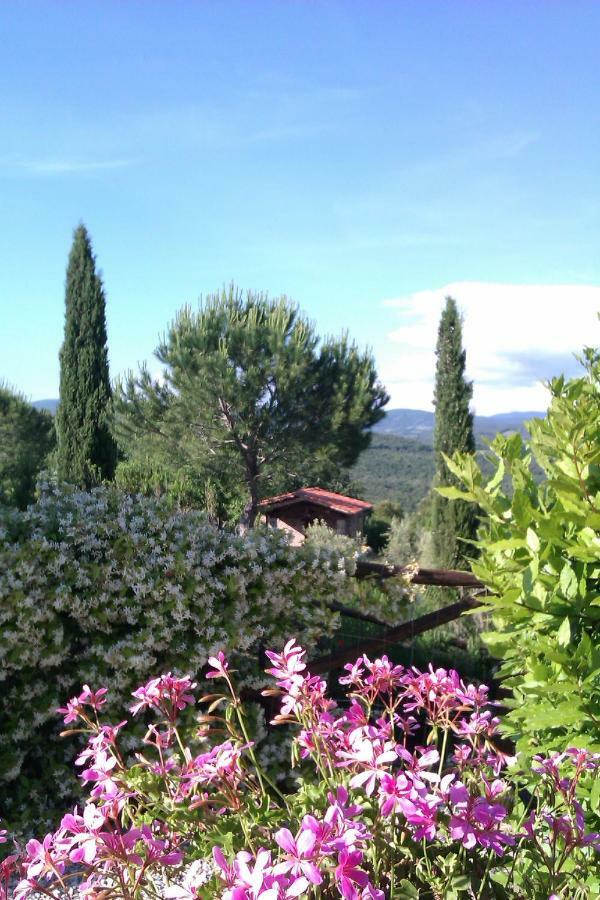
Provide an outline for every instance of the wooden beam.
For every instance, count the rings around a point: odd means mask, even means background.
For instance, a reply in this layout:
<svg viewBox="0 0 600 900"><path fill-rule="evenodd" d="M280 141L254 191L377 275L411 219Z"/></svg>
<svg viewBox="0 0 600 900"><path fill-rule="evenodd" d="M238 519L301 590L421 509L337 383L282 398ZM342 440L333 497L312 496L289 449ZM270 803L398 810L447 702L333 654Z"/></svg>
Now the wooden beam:
<svg viewBox="0 0 600 900"><path fill-rule="evenodd" d="M358 656L366 654L380 653L392 645L410 639L431 629L459 618L463 612L481 606L476 597L465 597L455 603L389 629L381 637L370 637L362 641L359 647L349 647L329 655L309 661L307 665L311 674L318 674L342 667L346 663L355 661Z"/></svg>
<svg viewBox="0 0 600 900"><path fill-rule="evenodd" d="M469 572L454 570L435 569L413 568L406 566L397 566L367 561L359 560L352 576L361 579L369 578L382 579L397 577L410 576L410 580L413 584L457 588L467 588L485 590L485 585ZM389 624L372 614L360 611L334 601L327 604L328 608L352 619L390 628Z"/></svg>
<svg viewBox="0 0 600 900"><path fill-rule="evenodd" d="M377 617L369 613L363 612L335 601L326 604L329 609L340 613L340 614L352 619L378 625L382 627L389 628L389 624Z"/></svg>
<svg viewBox="0 0 600 900"><path fill-rule="evenodd" d="M399 566L362 560L357 560L354 577L361 579L372 577L377 578L409 577L411 584L452 587L467 587L484 589L485 585L470 572L454 570L417 568L406 566Z"/></svg>

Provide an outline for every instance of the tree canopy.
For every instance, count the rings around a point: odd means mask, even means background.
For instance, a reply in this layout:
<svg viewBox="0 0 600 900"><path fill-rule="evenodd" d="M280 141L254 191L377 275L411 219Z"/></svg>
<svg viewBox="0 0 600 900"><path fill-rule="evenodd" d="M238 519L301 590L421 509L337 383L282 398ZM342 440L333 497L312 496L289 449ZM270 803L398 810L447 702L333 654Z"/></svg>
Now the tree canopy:
<svg viewBox="0 0 600 900"><path fill-rule="evenodd" d="M0 384L0 503L22 509L33 501L37 476L45 464L48 456L55 444L55 434L52 416L47 411L34 408L24 397L7 386Z"/></svg>
<svg viewBox="0 0 600 900"><path fill-rule="evenodd" d="M243 488L246 496L241 520L252 526L261 496L294 485L300 472L323 471L340 474L342 469L351 465L370 442L369 428L381 418L388 398L377 377L371 353L362 351L344 335L320 341L313 326L286 296L270 299L265 293L244 292L232 285L202 301L197 312L185 306L170 325L155 353L164 368L163 379L153 378L146 367L118 385L115 398L115 425L118 438L129 454L135 455L139 448L187 466L217 483L221 492L233 494Z"/></svg>
<svg viewBox="0 0 600 900"><path fill-rule="evenodd" d="M108 362L104 291L101 279L97 273L90 238L84 225L80 224L75 231L66 274L64 342L60 352L60 400L56 417L58 443L57 460L58 475L63 480L86 488L99 481L112 478L116 462L116 446L109 429L108 413L111 396Z"/></svg>

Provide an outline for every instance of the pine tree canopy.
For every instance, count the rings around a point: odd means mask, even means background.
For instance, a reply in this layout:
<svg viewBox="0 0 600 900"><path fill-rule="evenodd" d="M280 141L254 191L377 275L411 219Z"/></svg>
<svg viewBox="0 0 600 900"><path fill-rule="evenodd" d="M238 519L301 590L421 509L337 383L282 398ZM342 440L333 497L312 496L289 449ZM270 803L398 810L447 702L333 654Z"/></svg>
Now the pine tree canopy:
<svg viewBox="0 0 600 900"><path fill-rule="evenodd" d="M142 440L146 449L151 445L211 473L211 477L245 495L244 521L253 525L260 497L291 484L296 474L312 459L325 468L350 466L370 441L369 428L381 418L388 398L377 378L371 353L361 351L345 336L320 342L313 326L286 297L271 300L263 293L243 292L233 285L205 299L196 313L187 307L180 311L157 348L156 355L165 368L163 381L153 380L145 367L136 378L131 374L115 393L116 427L120 442L129 447Z"/></svg>
<svg viewBox="0 0 600 900"><path fill-rule="evenodd" d="M104 479L112 479L116 461L116 446L109 430L108 414L111 397L108 362L104 291L101 279L97 273L90 239L84 225L80 224L75 231L66 276L64 341L60 353L60 400L56 418L58 444L57 461L58 475L64 481L87 487Z"/></svg>
<svg viewBox="0 0 600 900"><path fill-rule="evenodd" d="M456 485L456 481L445 463L444 456L451 456L457 451L464 453L475 453L473 415L469 408L472 395L472 383L465 378L466 353L462 346L462 322L455 300L448 296L440 321L436 349L436 374L434 396L435 418L434 446L436 457L436 484L440 486ZM441 567L464 568L470 545L461 542L460 538L471 539L475 536L477 520L475 509L462 501L451 501L434 492L432 511L433 548L436 564Z"/></svg>

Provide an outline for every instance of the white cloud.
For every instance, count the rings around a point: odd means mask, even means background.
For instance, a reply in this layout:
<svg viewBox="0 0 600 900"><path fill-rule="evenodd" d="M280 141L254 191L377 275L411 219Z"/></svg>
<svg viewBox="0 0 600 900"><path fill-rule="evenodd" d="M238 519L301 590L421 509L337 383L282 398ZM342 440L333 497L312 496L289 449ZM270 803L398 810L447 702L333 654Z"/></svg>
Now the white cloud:
<svg viewBox="0 0 600 900"><path fill-rule="evenodd" d="M564 371L570 375L578 369L572 354L579 353L584 345L598 346L600 334L597 315L600 310L600 285L526 285L477 282L456 282L437 289L419 291L404 297L384 301L384 305L399 312L400 325L387 336L394 346L393 355L388 347L380 374L392 397L390 407L431 408L437 329L445 296L454 297L464 317L463 341L467 354L467 374L474 382L474 407L479 414L518 410L538 410L546 408L548 395L541 382Z"/></svg>

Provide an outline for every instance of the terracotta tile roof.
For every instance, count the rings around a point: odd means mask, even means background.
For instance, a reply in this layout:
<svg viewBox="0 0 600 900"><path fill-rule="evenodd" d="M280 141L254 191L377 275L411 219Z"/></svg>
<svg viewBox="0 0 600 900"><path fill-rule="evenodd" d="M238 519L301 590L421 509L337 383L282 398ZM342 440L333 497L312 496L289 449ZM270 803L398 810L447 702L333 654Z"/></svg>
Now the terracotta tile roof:
<svg viewBox="0 0 600 900"><path fill-rule="evenodd" d="M316 487L307 487L290 492L263 499L258 506L264 510L290 505L294 503L303 501L312 503L349 515L367 511L373 508L370 503Z"/></svg>

